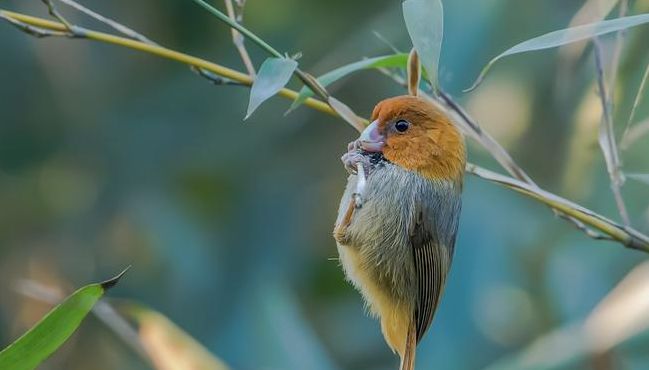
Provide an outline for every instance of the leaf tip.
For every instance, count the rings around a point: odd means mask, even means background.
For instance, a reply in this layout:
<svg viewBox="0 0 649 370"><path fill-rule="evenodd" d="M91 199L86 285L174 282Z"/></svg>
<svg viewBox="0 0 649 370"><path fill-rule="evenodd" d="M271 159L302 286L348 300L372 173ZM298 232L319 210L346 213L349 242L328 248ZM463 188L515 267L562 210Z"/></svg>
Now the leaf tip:
<svg viewBox="0 0 649 370"><path fill-rule="evenodd" d="M112 278L100 283L100 285L104 291L106 291L114 287L131 267L131 265L129 265L122 271L119 274Z"/></svg>
<svg viewBox="0 0 649 370"><path fill-rule="evenodd" d="M482 82L484 78L484 73L481 73L473 83L471 86L461 91L464 93L468 93L474 91Z"/></svg>

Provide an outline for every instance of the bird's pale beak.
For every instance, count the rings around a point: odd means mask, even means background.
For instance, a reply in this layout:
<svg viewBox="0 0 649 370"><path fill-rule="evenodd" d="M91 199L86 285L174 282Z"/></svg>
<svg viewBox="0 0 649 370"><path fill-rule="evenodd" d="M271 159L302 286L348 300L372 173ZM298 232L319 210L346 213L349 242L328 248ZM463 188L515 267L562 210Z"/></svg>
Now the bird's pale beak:
<svg viewBox="0 0 649 370"><path fill-rule="evenodd" d="M385 137L379 132L378 121L379 120L375 120L368 126L365 129L361 134L359 138L360 144L361 149L368 152L381 152L385 144Z"/></svg>

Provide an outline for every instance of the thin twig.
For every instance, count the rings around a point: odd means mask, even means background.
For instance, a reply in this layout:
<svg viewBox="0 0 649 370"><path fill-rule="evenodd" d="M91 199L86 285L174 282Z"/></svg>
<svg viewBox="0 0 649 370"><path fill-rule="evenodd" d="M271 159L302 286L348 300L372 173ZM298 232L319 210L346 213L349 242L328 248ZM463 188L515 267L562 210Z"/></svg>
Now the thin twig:
<svg viewBox="0 0 649 370"><path fill-rule="evenodd" d="M58 11L54 5L51 0L42 0L43 3L47 6L49 14L55 18L61 23L65 25L66 29L71 33L72 33L72 29L73 27Z"/></svg>
<svg viewBox="0 0 649 370"><path fill-rule="evenodd" d="M210 13L230 27L236 30L274 57L279 58L285 58L282 54L258 36L220 11L203 0L192 0L196 3L201 6ZM322 85L314 77L298 68L296 68L294 74L319 97L325 101L329 101L332 97ZM349 120L347 114L338 114L351 125L356 128L360 124L364 122ZM337 110L336 106L332 106L332 109ZM349 107L346 108L351 111Z"/></svg>
<svg viewBox="0 0 649 370"><path fill-rule="evenodd" d="M594 55L599 94L602 107L602 121L600 126L599 143L603 153L610 179L610 185L620 215L625 225L630 225L630 219L621 192L621 188L624 182L615 136L613 129L612 107L611 96L607 89L604 75L601 51L601 45L596 38L594 41Z"/></svg>
<svg viewBox="0 0 649 370"><path fill-rule="evenodd" d="M232 39L235 46L239 53L243 63L250 76L254 78L256 76L256 72L247 50L244 44L244 38L242 34L234 28L231 28ZM233 5L232 0L224 0L225 2L227 12L229 17L234 21L238 23L241 23L243 19L243 12L245 1L237 4L239 9L238 14L235 14L234 6Z"/></svg>
<svg viewBox="0 0 649 370"><path fill-rule="evenodd" d="M623 133L620 141L623 151L631 145L625 145L625 144L629 130L632 124L636 114L637 109L643 96L647 81L649 78L649 61L646 67L635 97L632 108Z"/></svg>
<svg viewBox="0 0 649 370"><path fill-rule="evenodd" d="M506 150L489 134L485 131L481 129L480 125L457 103L453 99L450 95L440 89L438 93L440 97L447 105L450 110L456 113L461 122L465 123L465 130L470 129L471 136L479 142L511 175L535 188L539 188L538 186L521 167L517 165ZM590 237L599 240L607 239L607 237L596 232L586 226L583 222L562 213L558 210L554 209L555 215L560 217L567 221Z"/></svg>
<svg viewBox="0 0 649 370"><path fill-rule="evenodd" d="M81 12L98 21L131 38L145 43L152 44L157 44L143 35L113 20L95 12L84 6L72 0L57 0Z"/></svg>
<svg viewBox="0 0 649 370"><path fill-rule="evenodd" d="M148 53L161 57L206 70L212 73L247 86L251 86L253 81L248 75L215 63L210 62L204 59L188 55L171 49L105 33L77 27L86 33L86 38L90 40L113 44L124 47ZM0 9L0 17L14 24L12 21L16 21L32 27L59 32L47 36L67 36L65 26L61 23L48 20L23 14ZM308 98L304 104L313 109L335 116L338 114L326 103L313 98ZM278 95L293 100L299 95L296 91L285 88L278 92ZM28 33L21 26L19 29Z"/></svg>
<svg viewBox="0 0 649 370"><path fill-rule="evenodd" d="M158 44L145 36L122 24L109 18L97 13L90 9L72 0L57 0L73 8L110 27L122 34L132 39L137 40L150 45L158 45ZM190 69L199 76L204 78L216 85L240 85L240 83L218 76L208 71L192 66L190 66Z"/></svg>
<svg viewBox="0 0 649 370"><path fill-rule="evenodd" d="M649 238L633 229L621 226L610 220L590 210L526 183L524 181L497 174L470 164L467 167L467 171L479 177L505 185L509 184L508 188L518 191L554 209L578 220L585 225L597 230L628 247L649 252ZM87 39L112 44L145 52L192 66L198 67L248 86L252 85L252 79L248 75L202 59L159 46L151 45L138 41L90 30L85 30ZM17 21L33 26L54 31L66 31L63 24L0 9L0 17ZM316 99L310 98L305 103L307 107L338 117L338 113L325 103ZM280 96L293 100L298 96L297 92L286 88L279 92ZM464 111L448 96L443 93L442 98L446 97L448 103L456 105L459 113ZM473 125L479 129L477 123L472 121L468 115L464 113L468 125ZM562 202L557 202L558 198Z"/></svg>
<svg viewBox="0 0 649 370"><path fill-rule="evenodd" d="M624 150L628 150L632 146L645 135L649 134L649 118L631 127L627 135L624 139L621 144L621 148Z"/></svg>
<svg viewBox="0 0 649 370"><path fill-rule="evenodd" d="M47 6L49 14L58 20L62 24L63 24L66 32L66 36L72 38L85 38L86 36L84 29L76 26L67 21L67 20L58 10L52 1L53 0L40 0Z"/></svg>
<svg viewBox="0 0 649 370"><path fill-rule="evenodd" d="M616 33L616 39L615 39L613 55L611 60L610 73L611 73L609 82L610 90L610 96L612 101L614 100L615 92L615 88L617 84L617 79L619 67L622 51L624 44L623 42L626 35L626 30L622 29ZM626 16L628 11L628 0L620 0L619 8L618 17L621 18Z"/></svg>
<svg viewBox="0 0 649 370"><path fill-rule="evenodd" d="M467 135L475 140L487 150L498 162L504 169L517 179L531 184L536 185L526 172L519 166L516 163L506 150L490 135L485 131L481 127L452 97L452 96L444 91L439 91L439 95L441 102L433 98L423 91L419 91L419 95L437 104L441 103L445 106L446 110L452 112L456 117L455 121L460 125L460 129ZM390 72L389 70L383 68L378 70L392 79L406 89L410 89L409 85L409 81L396 74Z"/></svg>
<svg viewBox="0 0 649 370"><path fill-rule="evenodd" d="M59 31L55 31L31 25L27 23L20 21L1 12L0 13L0 18L3 19L21 31L38 38L51 37L63 37L68 35L68 32Z"/></svg>
<svg viewBox="0 0 649 370"><path fill-rule="evenodd" d="M546 205L601 231L620 243L629 248L649 252L649 238L631 227L620 225L609 219L579 205L540 188L532 186L521 181L501 175L483 168L471 164L467 164L467 171L479 177L499 184L533 198Z"/></svg>
<svg viewBox="0 0 649 370"><path fill-rule="evenodd" d="M377 31L373 31L373 33L377 39L378 39L391 49L394 54L398 54L402 52L389 40Z"/></svg>
<svg viewBox="0 0 649 370"><path fill-rule="evenodd" d="M466 134L473 138L496 158L499 152L509 155L492 137L482 130L478 123L457 103L453 99L451 96L442 90L438 92L448 109L456 114L456 121L461 125L460 127ZM553 209L555 215L565 220L591 238L598 240L611 240L609 236L597 232L593 230L580 221ZM503 157L499 163L513 176L518 177L518 179L529 184L534 187L538 187L521 168L515 164L511 158ZM409 84L406 79L385 68L380 68L379 71L390 78L398 84L405 88L410 89ZM421 95L433 100L426 92L420 92ZM485 146L485 141L494 141L489 147Z"/></svg>
<svg viewBox="0 0 649 370"><path fill-rule="evenodd" d="M319 97L330 104L328 105L342 118L357 130L361 130L366 123L366 120L360 118L352 109L330 95L325 88L316 78L297 67L293 73ZM258 36L220 11L203 0L192 0L201 6L218 19L239 32L274 57L279 58L285 58L282 54Z"/></svg>
<svg viewBox="0 0 649 370"><path fill-rule="evenodd" d="M209 81L215 85L225 85L242 86L246 86L239 82L222 77L204 69L198 68L194 66L190 66L190 69L195 73Z"/></svg>
<svg viewBox="0 0 649 370"><path fill-rule="evenodd" d="M440 91L439 94L442 100L450 110L456 113L459 117L460 121L471 134L498 162L502 167L514 177L531 185L536 186L535 182L531 178L513 159L510 155L490 134L483 130L479 124L473 119L469 115L450 95L443 91Z"/></svg>

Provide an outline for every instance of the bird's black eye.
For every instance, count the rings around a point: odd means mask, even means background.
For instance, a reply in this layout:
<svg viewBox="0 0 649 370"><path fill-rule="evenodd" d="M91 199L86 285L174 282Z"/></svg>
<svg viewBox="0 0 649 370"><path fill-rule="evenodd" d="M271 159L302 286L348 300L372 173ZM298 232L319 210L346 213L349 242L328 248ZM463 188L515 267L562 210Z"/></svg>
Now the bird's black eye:
<svg viewBox="0 0 649 370"><path fill-rule="evenodd" d="M400 120L395 123L395 128L398 132L402 133L408 130L410 124L408 121L404 120Z"/></svg>

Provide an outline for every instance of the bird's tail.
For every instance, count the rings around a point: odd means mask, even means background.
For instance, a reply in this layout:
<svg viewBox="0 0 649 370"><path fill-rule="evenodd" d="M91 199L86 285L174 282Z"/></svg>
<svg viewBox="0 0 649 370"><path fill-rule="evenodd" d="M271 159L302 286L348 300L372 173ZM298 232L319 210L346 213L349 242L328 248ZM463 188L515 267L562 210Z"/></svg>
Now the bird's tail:
<svg viewBox="0 0 649 370"><path fill-rule="evenodd" d="M416 329L415 320L411 320L409 325L408 332L406 339L406 343L404 352L401 357L400 370L414 370L415 366L415 360L417 341Z"/></svg>

